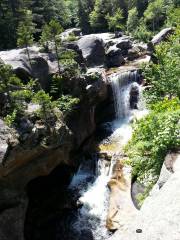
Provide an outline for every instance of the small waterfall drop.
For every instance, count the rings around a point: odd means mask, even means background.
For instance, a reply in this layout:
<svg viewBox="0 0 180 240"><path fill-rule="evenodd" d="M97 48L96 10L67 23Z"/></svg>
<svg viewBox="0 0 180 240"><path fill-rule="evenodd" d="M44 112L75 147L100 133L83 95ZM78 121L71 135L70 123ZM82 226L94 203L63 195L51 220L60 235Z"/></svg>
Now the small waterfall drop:
<svg viewBox="0 0 180 240"><path fill-rule="evenodd" d="M96 164L97 168L96 171L97 175L95 181L89 183L87 188L83 187L84 180L88 178L89 174L87 170L85 161L80 167L79 170L72 180L70 187L76 191L77 189L80 191L80 195L79 202L83 205L78 211L78 215L72 226L74 231L80 237L76 239L80 239L83 238L81 234L85 232L89 232L90 236L87 240L102 240L106 239L110 236L106 227L106 221L107 211L109 200L108 202L109 190L107 185L112 175L113 161L109 162L108 164L101 159L93 159L98 163Z"/></svg>
<svg viewBox="0 0 180 240"><path fill-rule="evenodd" d="M124 119L130 116L130 90L133 84L137 81L137 77L138 75L137 71L128 71L126 72L118 74L115 74L110 77L111 86L112 86L114 102L116 117L116 119Z"/></svg>

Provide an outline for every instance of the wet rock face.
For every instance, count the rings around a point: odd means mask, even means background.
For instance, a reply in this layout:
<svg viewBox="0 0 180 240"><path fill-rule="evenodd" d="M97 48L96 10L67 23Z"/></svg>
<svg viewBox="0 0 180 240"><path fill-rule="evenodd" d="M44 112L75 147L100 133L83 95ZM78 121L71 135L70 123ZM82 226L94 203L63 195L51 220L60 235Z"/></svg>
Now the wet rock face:
<svg viewBox="0 0 180 240"><path fill-rule="evenodd" d="M131 169L122 165L122 160L117 160L117 162L114 167L112 177L108 184L111 193L110 194L109 208L108 211L107 220L106 224L108 229L111 231L117 231L115 230L120 229L124 230L126 228L126 224L132 221L132 220L136 214L136 210L133 204L131 197Z"/></svg>
<svg viewBox="0 0 180 240"><path fill-rule="evenodd" d="M62 164L55 169L47 176L39 177L31 181L27 186L27 192L29 203L26 215L25 228L25 240L38 240L62 239L58 237L59 228L61 228L61 218L76 206L68 195L67 188L73 175L74 169L66 164ZM63 225L62 228L66 228ZM69 226L69 222L67 226Z"/></svg>
<svg viewBox="0 0 180 240"><path fill-rule="evenodd" d="M137 109L138 107L137 106L139 98L139 90L137 86L132 86L130 92L130 105L131 109Z"/></svg>

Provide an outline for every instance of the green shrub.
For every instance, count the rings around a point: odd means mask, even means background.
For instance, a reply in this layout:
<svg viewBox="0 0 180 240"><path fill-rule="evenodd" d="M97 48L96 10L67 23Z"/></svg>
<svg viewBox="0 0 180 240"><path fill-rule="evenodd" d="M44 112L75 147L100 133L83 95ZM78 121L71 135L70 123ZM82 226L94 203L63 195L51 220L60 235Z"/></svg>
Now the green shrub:
<svg viewBox="0 0 180 240"><path fill-rule="evenodd" d="M175 33L175 34L170 37L168 42L164 42L157 46L155 54L157 61L156 63L152 63L143 67L144 77L145 75L146 82L149 86L148 91L145 92L148 103L154 103L163 100L165 96L166 97L170 98L175 97L180 97L180 82L179 78L180 74L180 47L179 43L180 37L180 31L178 28Z"/></svg>
<svg viewBox="0 0 180 240"><path fill-rule="evenodd" d="M143 183L148 182L148 184L156 181L159 175L165 157L168 152L172 150L180 148L180 131L179 133L180 125L180 102L178 98L170 100L166 99L163 101L153 105L150 114L144 118L138 121L134 125L134 129L132 138L128 144L125 148L125 150L131 160L131 162L133 169L133 175L137 176L139 181Z"/></svg>
<svg viewBox="0 0 180 240"><path fill-rule="evenodd" d="M66 40L66 41L73 42L71 41L76 41L80 38L74 35L76 34L72 33L70 34L69 35Z"/></svg>
<svg viewBox="0 0 180 240"><path fill-rule="evenodd" d="M78 104L79 104L80 100L79 98L75 98L70 95L61 95L63 96L56 101L56 106L64 113L68 114L72 112Z"/></svg>
<svg viewBox="0 0 180 240"><path fill-rule="evenodd" d="M10 127L13 126L14 122L15 123L17 115L17 110L15 110L11 113L13 114L8 114L4 119L5 123Z"/></svg>

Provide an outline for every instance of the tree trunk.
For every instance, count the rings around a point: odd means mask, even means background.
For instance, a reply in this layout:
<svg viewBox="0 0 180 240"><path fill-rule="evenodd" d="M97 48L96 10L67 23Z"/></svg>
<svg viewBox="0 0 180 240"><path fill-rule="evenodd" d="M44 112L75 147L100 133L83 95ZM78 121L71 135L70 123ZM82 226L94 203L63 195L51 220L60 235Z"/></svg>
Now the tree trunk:
<svg viewBox="0 0 180 240"><path fill-rule="evenodd" d="M56 43L56 41L54 37L55 49L57 60L58 66L59 76L61 71L60 70L59 58L58 53L57 41Z"/></svg>
<svg viewBox="0 0 180 240"><path fill-rule="evenodd" d="M28 58L28 60L32 71L32 65L30 57L29 48L28 50L28 45L26 45L26 50Z"/></svg>

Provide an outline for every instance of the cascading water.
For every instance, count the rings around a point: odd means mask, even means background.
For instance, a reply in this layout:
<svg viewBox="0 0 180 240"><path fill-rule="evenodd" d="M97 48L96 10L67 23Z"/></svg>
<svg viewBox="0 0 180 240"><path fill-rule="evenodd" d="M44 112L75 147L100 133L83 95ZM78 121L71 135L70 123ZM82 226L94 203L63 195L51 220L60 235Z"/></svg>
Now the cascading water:
<svg viewBox="0 0 180 240"><path fill-rule="evenodd" d="M131 137L132 130L130 124L132 119L133 111L130 106L130 92L132 87L136 87L139 92L140 88L137 82L137 78L138 74L136 70L110 76L110 82L112 87L113 93L116 116L116 120L110 124L113 132L111 136L103 141L102 144L114 144L118 147L113 150L112 159L109 163L103 159L98 159L96 155L90 161L83 161L77 173L74 177L69 187L73 191L74 191L80 195L79 202L81 203L82 207L78 209L75 220L73 221L72 226L73 231L78 236L72 239L80 240L84 239L91 240L104 240L109 238L110 234L106 227L107 214L109 203L109 190L107 185L112 176L112 170L114 165L113 154L116 156L121 153L123 147Z"/></svg>
<svg viewBox="0 0 180 240"><path fill-rule="evenodd" d="M133 72L130 71L119 74L116 74L111 76L110 80L113 92L114 102L116 117L116 119L124 119L130 115L130 90L132 86L137 80L137 71L133 71Z"/></svg>
<svg viewBox="0 0 180 240"><path fill-rule="evenodd" d="M87 172L86 163L84 162L80 167L79 171L74 177L70 186L71 189L76 191L78 189L81 196L79 199L79 202L84 205L78 210L78 216L72 226L74 230L79 237L78 239L82 239L82 234L88 233L87 240L102 240L106 239L110 236L105 226L106 224L106 219L108 204L109 189L107 188L107 184L111 177L112 173L113 161L106 163L101 159L95 159L97 168L95 172L97 173L96 179L93 183L89 183L88 187L83 187L83 184L85 184L85 179L87 180L88 176L92 175Z"/></svg>

